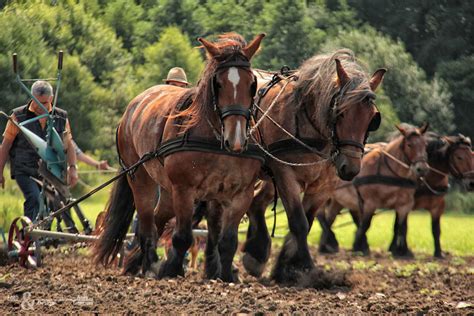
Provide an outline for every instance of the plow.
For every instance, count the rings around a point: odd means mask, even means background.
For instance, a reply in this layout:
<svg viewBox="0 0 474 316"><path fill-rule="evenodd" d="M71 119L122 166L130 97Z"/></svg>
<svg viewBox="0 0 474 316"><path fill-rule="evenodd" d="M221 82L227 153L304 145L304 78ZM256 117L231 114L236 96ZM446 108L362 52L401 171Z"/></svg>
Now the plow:
<svg viewBox="0 0 474 316"><path fill-rule="evenodd" d="M67 164L63 136L58 133L54 127L55 111L59 93L63 63L63 52L59 50L58 57L57 77L53 78L39 79L22 79L18 70L18 59L17 54L13 54L13 70L16 76L16 81L24 92L43 109L44 113L21 123L17 122L4 112L0 112L4 116L17 127L36 151L40 158L38 178L31 178L41 187L38 216L33 220L25 216L16 217L12 222L9 229L6 242L9 260L18 262L20 266L27 268L36 268L42 266L42 247L56 247L68 243L89 243L97 241L99 237L93 233L93 228L78 204L96 193L153 157L148 155L130 167L121 171L114 177L77 199L73 198L67 183ZM56 91L50 113L46 108L30 91L25 83L39 81L56 81ZM25 125L46 117L46 140L31 132ZM193 235L198 236L207 236L207 230L194 230ZM124 254L124 246L119 255L118 266L122 265ZM135 233L128 233L125 240L129 241L135 237ZM82 227L78 228L72 214L72 210Z"/></svg>

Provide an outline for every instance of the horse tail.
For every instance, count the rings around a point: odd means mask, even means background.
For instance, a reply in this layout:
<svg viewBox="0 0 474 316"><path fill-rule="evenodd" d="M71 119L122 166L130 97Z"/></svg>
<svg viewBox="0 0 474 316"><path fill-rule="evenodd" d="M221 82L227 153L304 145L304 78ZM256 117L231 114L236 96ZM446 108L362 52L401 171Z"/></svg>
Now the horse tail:
<svg viewBox="0 0 474 316"><path fill-rule="evenodd" d="M132 191L126 177L125 176L118 179L118 180L114 185L105 211L106 213L104 222L102 227L102 231L98 240L93 247L93 253L94 263L106 266L110 265L114 260L120 251L130 225L132 221L135 208Z"/></svg>

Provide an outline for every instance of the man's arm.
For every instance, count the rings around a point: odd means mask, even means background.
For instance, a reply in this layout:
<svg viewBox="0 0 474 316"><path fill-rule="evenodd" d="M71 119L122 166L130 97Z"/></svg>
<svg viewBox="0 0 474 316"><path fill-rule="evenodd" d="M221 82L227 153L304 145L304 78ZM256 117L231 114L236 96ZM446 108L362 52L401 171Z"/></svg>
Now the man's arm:
<svg viewBox="0 0 474 316"><path fill-rule="evenodd" d="M9 153L13 143L19 130L11 121L8 121L3 135L3 140L2 144L0 148L0 185L3 189L5 185L5 180L3 174L4 168L8 159ZM11 117L12 120L17 120L13 114Z"/></svg>
<svg viewBox="0 0 474 316"><path fill-rule="evenodd" d="M76 153L73 142L69 122L68 120L66 123L66 133L64 141L66 153L67 165L68 183L71 187L75 186L78 180L77 167L77 160Z"/></svg>
<svg viewBox="0 0 474 316"><path fill-rule="evenodd" d="M12 146L13 142L13 141L7 138L4 138L2 144L0 148L0 184L3 189L5 185L5 180L3 174L4 168L8 159L9 152Z"/></svg>

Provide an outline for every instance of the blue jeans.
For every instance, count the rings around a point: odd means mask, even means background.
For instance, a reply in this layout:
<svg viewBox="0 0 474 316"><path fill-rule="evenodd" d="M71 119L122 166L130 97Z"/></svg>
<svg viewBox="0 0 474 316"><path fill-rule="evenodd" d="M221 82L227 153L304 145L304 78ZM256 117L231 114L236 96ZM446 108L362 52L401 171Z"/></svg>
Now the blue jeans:
<svg viewBox="0 0 474 316"><path fill-rule="evenodd" d="M28 217L33 221L35 220L39 212L40 186L35 182L27 175L16 175L15 178L23 194L25 199L24 206L24 215Z"/></svg>

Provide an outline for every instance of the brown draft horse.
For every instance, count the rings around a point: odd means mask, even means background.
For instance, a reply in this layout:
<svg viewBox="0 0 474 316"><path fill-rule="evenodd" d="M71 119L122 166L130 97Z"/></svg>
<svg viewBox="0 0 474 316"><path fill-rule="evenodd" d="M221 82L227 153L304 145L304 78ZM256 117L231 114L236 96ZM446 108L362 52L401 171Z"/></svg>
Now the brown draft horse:
<svg viewBox="0 0 474 316"><path fill-rule="evenodd" d="M219 42L215 43L199 38L208 55L207 65L197 87L193 90L167 85L157 85L143 92L130 102L120 122L117 132L117 148L123 165L130 166L147 153L156 151L158 159L149 160L136 169L134 173L118 181L114 187L107 208L107 215L104 231L94 249L95 261L107 265L117 254L130 224L135 208L138 214L140 247L127 259L125 271L131 273L152 272L160 278L184 275L183 258L193 240L192 229L193 204L197 201L213 201L217 206L215 213L208 214L209 233L206 254L206 270L208 278L220 278L226 281L236 281L232 271L232 260L237 247L238 224L253 199L253 188L261 167L261 156L251 153L251 145L247 143L248 129L256 86L256 79L250 67L250 60L258 49L264 34L259 34L249 45L239 34L231 33L220 36ZM157 241L169 219L176 215L176 226L167 260L158 265L156 251ZM182 106L191 98L191 104L187 109L180 111ZM157 188L159 184L160 194L157 204Z"/></svg>
<svg viewBox="0 0 474 316"><path fill-rule="evenodd" d="M440 218L444 212L445 208L445 196L448 190L449 181L449 174L460 181L467 181L469 186L474 182L474 164L472 158L471 139L462 135L442 137L432 132L425 134L427 144L428 162L430 166L429 172L419 184L415 194L415 204L414 209L425 209L430 211L432 222L432 231L434 242L434 256L442 259L442 252L440 242ZM390 247L394 247L398 231L394 228L394 238Z"/></svg>
<svg viewBox="0 0 474 316"><path fill-rule="evenodd" d="M369 131L376 130L380 122L380 115L374 103L375 90L382 80L385 70L380 69L370 78L362 67L357 63L351 50L339 50L332 54L315 56L305 62L295 73L297 79L288 83L280 82L267 91L260 104L263 112L269 109L268 118L263 119L261 132L262 138L272 154L285 161L293 163L306 163L321 162L316 165L292 166L270 159L268 165L272 172L278 192L287 213L290 231L285 240L272 274L272 278L281 283L292 282L304 271L308 271L314 267L307 243L307 237L312 221L308 222L308 218L313 216L303 206L300 193L311 194L320 188L320 180L334 173L346 180L352 179L359 171L363 147ZM271 240L266 226L264 212L274 197L274 188L272 182L267 180L256 195L248 212L250 223L246 241L243 247L243 263L246 269L251 275L260 276L268 260L271 246ZM269 118L274 120L298 139L307 145L303 146L292 139L273 123ZM308 149L308 147L331 154L331 160L323 160L320 153ZM265 77L265 72L256 71L258 77ZM280 97L275 99L280 92Z"/></svg>
<svg viewBox="0 0 474 316"><path fill-rule="evenodd" d="M323 230L321 240L320 248L328 250L333 249L334 252L338 250L337 240L330 228L340 210L344 207L349 208L358 227L353 245L353 251L359 251L366 255L371 251L367 242L366 233L369 228L374 213L377 208L383 208L396 209L397 219L395 223L397 234L391 249L394 256L412 256L406 241L406 223L408 213L413 209L415 202L414 196L417 178L425 175L429 169L426 156L426 141L423 135L429 126L426 124L419 128L406 124L400 124L397 128L401 134L390 142L384 147L375 148L364 156L360 174L350 183L345 183L339 186L334 192L324 217L318 216L318 219L324 218L326 222L321 225Z"/></svg>

